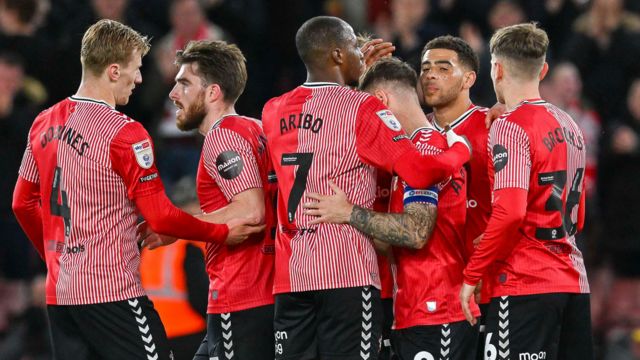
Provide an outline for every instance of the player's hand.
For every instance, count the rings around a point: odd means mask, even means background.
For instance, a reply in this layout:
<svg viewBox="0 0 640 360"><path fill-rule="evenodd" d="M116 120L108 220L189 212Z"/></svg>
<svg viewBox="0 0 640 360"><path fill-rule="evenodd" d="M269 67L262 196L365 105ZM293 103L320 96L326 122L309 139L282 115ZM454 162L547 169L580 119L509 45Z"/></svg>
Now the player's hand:
<svg viewBox="0 0 640 360"><path fill-rule="evenodd" d="M308 193L307 197L317 201L313 202L306 202L303 206L305 210L304 213L311 216L318 216L309 222L310 225L316 225L322 223L333 223L338 224L347 223L350 221L353 205L349 202L346 194L334 183L329 179L329 185L335 194L331 195L323 195L315 193Z"/></svg>
<svg viewBox="0 0 640 360"><path fill-rule="evenodd" d="M390 42L386 42L382 39L379 38L368 41L362 46L361 51L364 57L365 71L370 67L378 60L382 58L391 56L393 51L395 50L395 46Z"/></svg>
<svg viewBox="0 0 640 360"><path fill-rule="evenodd" d="M477 247L480 243L483 237L483 234L481 234L473 240L473 243L472 241L474 247Z"/></svg>
<svg viewBox="0 0 640 360"><path fill-rule="evenodd" d="M488 130L491 126L491 124L503 114L506 112L506 105L501 103L496 103L495 105L490 108L486 115L485 120L485 124Z"/></svg>
<svg viewBox="0 0 640 360"><path fill-rule="evenodd" d="M229 231L227 238L225 242L228 245L237 245L241 243L247 239L250 235L262 232L265 229L266 225L260 222L256 219L238 218L240 219L231 219L227 224Z"/></svg>
<svg viewBox="0 0 640 360"><path fill-rule="evenodd" d="M472 154L472 148L470 143L466 137L465 136L461 136L455 133L453 129L452 129L447 125L445 128L445 133L448 145L451 148L454 144L459 142L465 145L468 149L470 154Z"/></svg>
<svg viewBox="0 0 640 360"><path fill-rule="evenodd" d="M178 238L171 236L154 233L144 239L141 244L141 248L148 248L149 250L153 250L162 246L166 246L172 244L178 240Z"/></svg>
<svg viewBox="0 0 640 360"><path fill-rule="evenodd" d="M459 296L461 303L462 309L466 319L472 326L476 324L477 320L473 315L470 309L470 302L471 296L473 296L476 290L476 286L469 285L463 282L460 292Z"/></svg>

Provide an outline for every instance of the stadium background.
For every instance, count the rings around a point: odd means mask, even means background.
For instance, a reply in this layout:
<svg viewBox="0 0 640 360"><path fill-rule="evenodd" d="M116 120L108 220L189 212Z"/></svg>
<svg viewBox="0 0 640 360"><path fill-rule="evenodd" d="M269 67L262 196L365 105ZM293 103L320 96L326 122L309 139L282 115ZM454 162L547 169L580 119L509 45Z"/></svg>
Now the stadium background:
<svg viewBox="0 0 640 360"><path fill-rule="evenodd" d="M238 113L259 117L265 100L289 90L305 80L305 70L295 51L294 34L303 21L318 14L338 15L352 24L356 32L367 32L394 42L396 55L418 68L422 46L435 36L450 34L461 36L479 53L482 68L471 95L475 104L489 106L496 102L489 76L488 40L494 29L525 21L536 21L548 32L551 42L548 60L552 69L542 85L543 97L570 112L583 130L588 144L588 217L586 230L581 237L592 289L592 316L598 359L617 360L640 359L640 151L640 0L270 0L0 0L0 359L50 359L44 312L43 264L15 222L9 205L29 127L36 113L76 91L80 78L79 48L83 31L98 18L116 19L151 37L153 48L143 61L143 83L135 89L129 105L120 109L146 126L156 142L158 164L169 194L184 205L188 204L202 140L194 133L178 133L173 122L174 109L168 97L176 70L172 63L174 52L191 39L214 38L237 43L248 59L249 83L237 106ZM206 293L206 276L189 280L200 284L189 288Z"/></svg>

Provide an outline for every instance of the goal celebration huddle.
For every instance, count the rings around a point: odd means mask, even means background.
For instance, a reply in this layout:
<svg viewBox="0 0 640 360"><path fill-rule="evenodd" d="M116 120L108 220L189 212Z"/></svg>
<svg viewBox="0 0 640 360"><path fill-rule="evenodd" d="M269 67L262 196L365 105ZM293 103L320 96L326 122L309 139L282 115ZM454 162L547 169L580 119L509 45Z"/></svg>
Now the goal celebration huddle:
<svg viewBox="0 0 640 360"><path fill-rule="evenodd" d="M166 195L153 140L143 125L120 111L143 81L140 69L151 44L147 36L114 20L99 20L85 31L81 45L82 79L77 92L37 115L30 130L13 197L14 215L47 266L46 301L54 359L174 359L164 326L140 279L140 250L171 247L188 240L203 243L208 281L206 335L192 352L193 360L394 360L550 360L593 359L589 287L583 257L575 241L585 222L585 168L587 143L581 129L567 112L541 98L539 84L550 68L545 60L550 43L545 31L532 22L497 29L490 40L491 78L497 104L491 109L475 105L469 96L480 69L478 56L465 40L450 35L436 37L421 46L419 72L394 55L393 43L357 35L349 24L337 17L319 16L305 21L295 35L295 48L308 73L305 82L265 103L259 120L235 112L248 80L245 55L237 45L218 40L192 40L175 54L176 77L168 98L177 107L175 126L182 131L197 130L203 141L195 180L200 211L192 215L176 207ZM143 270L162 273L162 267Z"/></svg>

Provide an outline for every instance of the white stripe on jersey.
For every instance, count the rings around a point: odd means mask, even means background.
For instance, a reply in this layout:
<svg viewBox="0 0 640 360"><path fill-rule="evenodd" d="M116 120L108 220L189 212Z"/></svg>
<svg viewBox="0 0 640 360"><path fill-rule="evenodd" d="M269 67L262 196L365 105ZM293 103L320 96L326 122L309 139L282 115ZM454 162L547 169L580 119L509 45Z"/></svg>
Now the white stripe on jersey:
<svg viewBox="0 0 640 360"><path fill-rule="evenodd" d="M511 187L521 188L527 190L529 189L531 164L529 139L525 131L520 126L513 122L509 121L505 121L506 113L491 126L489 137L489 154L493 160L495 156L492 149L496 146L503 146L508 149L506 166L495 173L494 190Z"/></svg>
<svg viewBox="0 0 640 360"><path fill-rule="evenodd" d="M362 163L356 151L356 118L359 107L369 95L365 93L357 93L340 86L321 86L312 88L312 97L304 104L302 112L324 119L323 130L316 134L309 131L298 131L298 153L312 152L314 155L305 191L326 194L329 188L327 180L332 179L348 196L351 202L368 208L372 206L376 192L376 173L374 168ZM303 242L299 233L291 239L292 255L289 262L290 266L291 291L301 291L370 285L380 288L378 272L376 255L370 238L364 235L351 226L342 224L320 224L313 236L304 236ZM299 205L295 215L298 228L306 228L313 217L303 214L303 207Z"/></svg>
<svg viewBox="0 0 640 360"><path fill-rule="evenodd" d="M578 168L582 168L584 177L584 169L586 162L586 149L581 151L572 146L567 143L566 147L567 151L567 175L565 188L568 193L572 187ZM567 242L571 245L572 251L569 256L572 262L574 269L579 273L579 282L580 288L583 293L590 292L586 271L582 254L577 247L575 235L567 235ZM545 106L548 110L558 122L561 127L568 129L575 134L583 134L580 128L575 122L567 113L552 104L546 103ZM572 210L571 215L571 219L573 223L577 223L579 206L575 206ZM583 187L584 181L581 181L578 188L583 192L587 190Z"/></svg>
<svg viewBox="0 0 640 360"><path fill-rule="evenodd" d="M76 109L70 116L66 124L81 134L92 147L81 156L62 141L58 141L57 163L61 170L61 188L67 192L71 213L71 232L65 247L84 246L84 251L70 254L63 252L59 258L59 275L56 285L57 303L62 305L69 304L84 304L117 301L145 295L140 283L139 268L139 253L135 238L135 225L137 217L134 205L127 197L127 188L123 180L112 168L110 153L111 142L120 130L132 120L105 105L89 101L77 101Z"/></svg>

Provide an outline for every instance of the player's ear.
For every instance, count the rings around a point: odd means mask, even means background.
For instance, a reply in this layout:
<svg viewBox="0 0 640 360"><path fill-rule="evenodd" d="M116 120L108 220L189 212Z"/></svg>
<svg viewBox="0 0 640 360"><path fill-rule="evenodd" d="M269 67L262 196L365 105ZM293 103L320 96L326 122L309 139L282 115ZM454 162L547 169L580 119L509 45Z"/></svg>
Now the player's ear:
<svg viewBox="0 0 640 360"><path fill-rule="evenodd" d="M379 99L385 106L388 106L389 102L389 98L388 94L381 89L376 89L373 93L372 95Z"/></svg>
<svg viewBox="0 0 640 360"><path fill-rule="evenodd" d="M549 67L548 63L545 61L539 75L539 81L542 81L548 73Z"/></svg>
<svg viewBox="0 0 640 360"><path fill-rule="evenodd" d="M331 57L334 62L338 65L342 65L344 61L343 57L344 55L340 49L339 48L335 48L331 53Z"/></svg>
<svg viewBox="0 0 640 360"><path fill-rule="evenodd" d="M120 75L120 65L116 63L115 63L108 65L105 71L106 71L108 78L112 81L116 81L119 79Z"/></svg>
<svg viewBox="0 0 640 360"><path fill-rule="evenodd" d="M463 89L470 89L474 84L476 80L477 76L475 72L476 71L467 71L463 76Z"/></svg>
<svg viewBox="0 0 640 360"><path fill-rule="evenodd" d="M224 99L224 95L221 88L218 84L211 84L206 87L205 96L206 102L212 103L218 100Z"/></svg>

